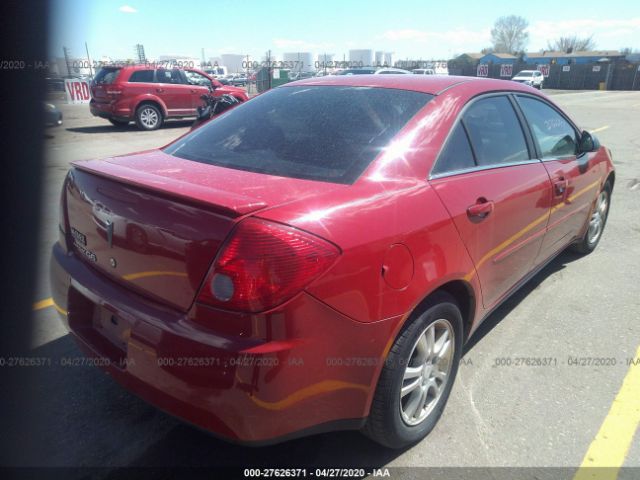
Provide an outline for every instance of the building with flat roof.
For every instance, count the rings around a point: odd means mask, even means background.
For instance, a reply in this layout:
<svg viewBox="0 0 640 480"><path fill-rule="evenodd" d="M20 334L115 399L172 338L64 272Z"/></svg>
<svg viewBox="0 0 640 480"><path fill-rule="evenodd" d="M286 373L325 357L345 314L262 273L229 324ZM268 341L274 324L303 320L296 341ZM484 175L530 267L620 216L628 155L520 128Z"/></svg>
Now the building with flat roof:
<svg viewBox="0 0 640 480"><path fill-rule="evenodd" d="M297 71L298 72L302 71L307 72L315 70L315 65L313 61L313 55L309 52L288 52L283 54L283 62L285 63L286 67L293 71Z"/></svg>
<svg viewBox="0 0 640 480"><path fill-rule="evenodd" d="M246 70L245 66L246 66L247 57L245 55L237 54L221 54L220 57L222 61L222 65L226 67L229 73L240 73Z"/></svg>
<svg viewBox="0 0 640 480"><path fill-rule="evenodd" d="M479 62L485 64L483 63L506 64L513 63L518 60L518 57L510 54L500 53L487 53L479 59Z"/></svg>
<svg viewBox="0 0 640 480"><path fill-rule="evenodd" d="M602 61L612 61L618 59L624 58L623 54L616 50L599 50L597 51L580 51L569 53L558 51L526 52L523 57L524 62L532 65L539 64L559 64L563 65L570 64L584 64Z"/></svg>

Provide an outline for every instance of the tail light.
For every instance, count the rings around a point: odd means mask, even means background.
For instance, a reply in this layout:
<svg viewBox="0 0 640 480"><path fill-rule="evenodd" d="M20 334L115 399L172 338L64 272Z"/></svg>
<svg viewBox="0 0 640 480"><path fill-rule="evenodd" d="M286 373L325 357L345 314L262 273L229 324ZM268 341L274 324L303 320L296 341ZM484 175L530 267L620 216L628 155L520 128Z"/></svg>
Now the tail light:
<svg viewBox="0 0 640 480"><path fill-rule="evenodd" d="M197 298L198 302L225 309L250 312L258 312L268 310L288 300L302 290L331 266L340 253L336 246L318 237L294 228L258 219L250 218L240 223L223 246L214 263Z"/></svg>

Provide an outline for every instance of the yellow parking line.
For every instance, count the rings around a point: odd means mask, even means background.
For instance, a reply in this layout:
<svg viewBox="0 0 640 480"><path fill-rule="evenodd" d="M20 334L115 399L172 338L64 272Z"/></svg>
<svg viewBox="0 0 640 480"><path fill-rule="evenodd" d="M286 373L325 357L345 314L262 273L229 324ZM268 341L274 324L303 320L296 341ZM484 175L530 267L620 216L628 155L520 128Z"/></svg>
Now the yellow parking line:
<svg viewBox="0 0 640 480"><path fill-rule="evenodd" d="M573 480L601 479L610 480L616 479L631 445L635 433L640 423L640 366L637 362L640 358L640 346L636 353L635 364L631 364L620 389L610 409L595 438L591 444Z"/></svg>
<svg viewBox="0 0 640 480"><path fill-rule="evenodd" d="M51 297L33 303L32 308L35 311L41 310L46 308L53 307L60 313L63 315L67 315L67 311L63 309L55 303Z"/></svg>
<svg viewBox="0 0 640 480"><path fill-rule="evenodd" d="M609 127L610 126L606 125L590 131L592 132L590 133L597 133L605 130L609 128Z"/></svg>
<svg viewBox="0 0 640 480"><path fill-rule="evenodd" d="M54 306L54 304L53 300L50 296L49 298L38 301L34 303L32 308L35 311Z"/></svg>

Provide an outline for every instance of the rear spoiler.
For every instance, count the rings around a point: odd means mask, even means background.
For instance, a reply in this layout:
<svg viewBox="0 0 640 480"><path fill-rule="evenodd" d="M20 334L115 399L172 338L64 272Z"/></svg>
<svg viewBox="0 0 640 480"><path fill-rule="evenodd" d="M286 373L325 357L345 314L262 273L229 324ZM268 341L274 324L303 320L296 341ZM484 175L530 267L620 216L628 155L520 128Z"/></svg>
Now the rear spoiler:
<svg viewBox="0 0 640 480"><path fill-rule="evenodd" d="M230 192L186 182L169 177L154 174L112 163L107 160L90 160L92 161L71 162L73 168L143 189L181 199L188 203L196 203L229 216L236 217L245 215L267 207L266 202Z"/></svg>

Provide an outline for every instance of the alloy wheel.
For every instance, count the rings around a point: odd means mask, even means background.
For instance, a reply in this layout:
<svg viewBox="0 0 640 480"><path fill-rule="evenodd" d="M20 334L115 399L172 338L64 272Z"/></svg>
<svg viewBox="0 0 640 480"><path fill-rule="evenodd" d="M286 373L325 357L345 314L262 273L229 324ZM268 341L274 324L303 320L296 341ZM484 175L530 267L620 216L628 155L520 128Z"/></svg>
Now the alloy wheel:
<svg viewBox="0 0 640 480"><path fill-rule="evenodd" d="M598 197L595 208L590 218L587 236L587 240L589 244L593 244L597 242L601 235L604 228L604 224L606 220L608 205L608 199L607 192L603 190Z"/></svg>
<svg viewBox="0 0 640 480"><path fill-rule="evenodd" d="M146 107L140 113L140 120L143 125L147 128L151 129L155 127L158 123L159 119L157 112L152 108Z"/></svg>
<svg viewBox="0 0 640 480"><path fill-rule="evenodd" d="M447 319L438 319L427 327L418 338L412 350L404 372L400 395L400 408L402 419L407 425L414 426L423 422L435 408L449 380L455 346L454 330Z"/></svg>

